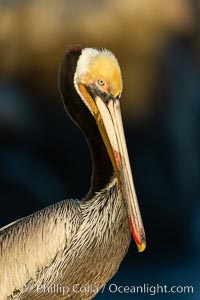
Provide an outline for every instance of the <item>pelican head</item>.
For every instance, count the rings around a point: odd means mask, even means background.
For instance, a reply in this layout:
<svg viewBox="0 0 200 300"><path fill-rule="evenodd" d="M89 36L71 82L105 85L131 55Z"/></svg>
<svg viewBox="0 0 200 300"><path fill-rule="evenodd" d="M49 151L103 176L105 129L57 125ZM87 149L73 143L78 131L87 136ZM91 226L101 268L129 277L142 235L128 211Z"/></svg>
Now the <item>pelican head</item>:
<svg viewBox="0 0 200 300"><path fill-rule="evenodd" d="M130 164L126 145L120 108L120 99L122 92L123 85L120 67L116 58L113 53L106 49L100 50L89 48L85 48L80 50L74 74L74 86L81 99L95 121L109 157L115 174L117 178L119 189L126 206L128 218L132 235L140 252L144 251L146 245L144 229L139 208L134 186Z"/></svg>

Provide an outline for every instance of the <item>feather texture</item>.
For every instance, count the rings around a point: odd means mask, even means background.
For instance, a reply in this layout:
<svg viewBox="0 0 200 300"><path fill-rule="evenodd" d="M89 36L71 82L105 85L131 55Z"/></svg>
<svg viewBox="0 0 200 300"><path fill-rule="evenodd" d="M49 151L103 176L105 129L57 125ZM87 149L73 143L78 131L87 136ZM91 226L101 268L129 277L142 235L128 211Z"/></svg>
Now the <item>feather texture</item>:
<svg viewBox="0 0 200 300"><path fill-rule="evenodd" d="M4 300L41 299L91 299L116 272L128 248L130 241L130 232L127 219L126 211L117 184L117 179L113 178L109 184L102 190L95 195L92 199L82 202L70 200L59 202L36 213L20 220L0 231L0 299Z"/></svg>

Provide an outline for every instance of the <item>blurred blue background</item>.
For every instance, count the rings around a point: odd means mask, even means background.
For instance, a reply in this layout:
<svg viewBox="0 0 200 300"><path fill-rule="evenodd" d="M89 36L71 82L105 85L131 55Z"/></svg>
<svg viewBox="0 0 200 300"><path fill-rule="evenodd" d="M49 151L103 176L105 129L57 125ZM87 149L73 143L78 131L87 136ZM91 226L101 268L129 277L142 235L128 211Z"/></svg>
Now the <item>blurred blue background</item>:
<svg viewBox="0 0 200 300"><path fill-rule="evenodd" d="M125 130L134 179L147 236L147 250L143 253L138 253L133 242L117 274L105 288L104 292L99 294L96 299L172 299L200 299L200 134L200 28L199 24L200 10L200 1L190 1L172 0L165 2L155 0L115 1L41 1L0 1L0 197L0 227L57 201L71 197L82 198L89 189L91 172L91 160L87 145L80 131L71 121L63 109L57 87L57 68L66 46L72 43L109 48L116 54L120 63L124 80L124 93L122 99L122 107ZM165 294L159 293L153 296L148 293L129 294L111 293L108 286L113 283L119 286L145 285L193 286L194 293L186 294Z"/></svg>

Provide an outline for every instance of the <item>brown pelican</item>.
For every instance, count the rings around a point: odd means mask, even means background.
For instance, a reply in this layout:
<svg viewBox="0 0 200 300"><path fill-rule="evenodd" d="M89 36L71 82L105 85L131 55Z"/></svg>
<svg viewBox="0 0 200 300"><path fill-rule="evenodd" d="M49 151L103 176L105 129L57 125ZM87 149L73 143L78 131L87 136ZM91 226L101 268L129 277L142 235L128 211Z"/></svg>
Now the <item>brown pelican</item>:
<svg viewBox="0 0 200 300"><path fill-rule="evenodd" d="M78 45L67 48L59 70L59 87L66 110L72 119L82 130L89 144L93 161L93 171L90 190L84 199L80 201L71 199L59 202L29 216L16 221L0 229L0 300L27 299L91 299L116 272L129 247L131 231L139 251L143 251L146 245L144 231L134 187L126 145L120 111L120 98L122 91L122 81L120 68L116 57L108 50L99 50L91 48L82 48Z"/></svg>

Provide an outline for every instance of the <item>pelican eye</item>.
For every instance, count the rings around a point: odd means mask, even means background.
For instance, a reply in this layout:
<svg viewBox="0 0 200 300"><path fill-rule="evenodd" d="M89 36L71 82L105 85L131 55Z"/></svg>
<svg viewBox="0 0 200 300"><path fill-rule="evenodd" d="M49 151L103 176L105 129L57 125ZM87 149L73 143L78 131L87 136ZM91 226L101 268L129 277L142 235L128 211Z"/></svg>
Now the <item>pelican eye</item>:
<svg viewBox="0 0 200 300"><path fill-rule="evenodd" d="M98 79L98 83L100 86L104 86L105 84L104 80L100 79Z"/></svg>

